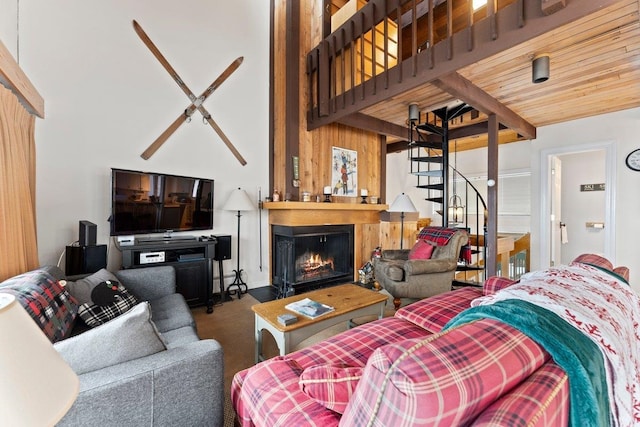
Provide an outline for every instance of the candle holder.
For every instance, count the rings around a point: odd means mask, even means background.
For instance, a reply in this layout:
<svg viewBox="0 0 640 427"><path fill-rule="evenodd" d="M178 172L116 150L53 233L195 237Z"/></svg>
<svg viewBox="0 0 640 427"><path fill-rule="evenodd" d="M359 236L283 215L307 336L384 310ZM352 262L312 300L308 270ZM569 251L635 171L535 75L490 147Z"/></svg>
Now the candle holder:
<svg viewBox="0 0 640 427"><path fill-rule="evenodd" d="M323 193L325 197L324 203L330 203L331 201L331 197L330 199L331 193L331 187L329 186L325 186L323 189Z"/></svg>
<svg viewBox="0 0 640 427"><path fill-rule="evenodd" d="M366 199L367 199L367 195L361 195L362 200L361 203L362 204L366 204L368 203Z"/></svg>

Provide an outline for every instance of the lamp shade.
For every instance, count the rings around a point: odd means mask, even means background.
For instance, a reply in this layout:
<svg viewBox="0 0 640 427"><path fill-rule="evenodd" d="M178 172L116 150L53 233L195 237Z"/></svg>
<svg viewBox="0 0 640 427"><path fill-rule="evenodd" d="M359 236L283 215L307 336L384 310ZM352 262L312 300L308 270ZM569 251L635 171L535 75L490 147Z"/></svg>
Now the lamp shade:
<svg viewBox="0 0 640 427"><path fill-rule="evenodd" d="M79 389L79 381L77 376L65 362L33 320L16 300L13 295L0 293L0 400L2 407L0 411L0 426L52 426L64 416L76 399Z"/></svg>
<svg viewBox="0 0 640 427"><path fill-rule="evenodd" d="M255 207L253 203L246 192L240 188L236 188L238 189L233 190L222 210L237 211L246 211L255 210Z"/></svg>
<svg viewBox="0 0 640 427"><path fill-rule="evenodd" d="M409 197L409 196L403 193L398 195L395 199L387 211L391 212L417 212L416 208Z"/></svg>

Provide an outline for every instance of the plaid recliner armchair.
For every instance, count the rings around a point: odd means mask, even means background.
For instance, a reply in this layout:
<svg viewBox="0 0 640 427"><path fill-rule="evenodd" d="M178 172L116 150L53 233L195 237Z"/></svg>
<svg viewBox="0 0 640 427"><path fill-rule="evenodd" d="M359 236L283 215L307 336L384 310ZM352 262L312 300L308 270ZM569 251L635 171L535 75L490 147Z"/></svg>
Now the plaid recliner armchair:
<svg viewBox="0 0 640 427"><path fill-rule="evenodd" d="M418 236L418 240L423 239L435 245L430 259L409 259L410 249L392 250L383 250L381 258L374 258L375 280L394 297L394 305L397 311L401 302L400 298L425 298L451 290L451 287L460 253L462 247L468 243L468 235L466 231L458 229L428 226L422 229Z"/></svg>

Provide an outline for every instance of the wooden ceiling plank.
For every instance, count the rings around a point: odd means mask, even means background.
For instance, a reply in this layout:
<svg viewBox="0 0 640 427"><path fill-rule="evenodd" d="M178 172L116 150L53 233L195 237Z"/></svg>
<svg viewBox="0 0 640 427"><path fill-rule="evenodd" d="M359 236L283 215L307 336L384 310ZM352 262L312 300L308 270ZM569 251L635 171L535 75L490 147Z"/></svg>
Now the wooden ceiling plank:
<svg viewBox="0 0 640 427"><path fill-rule="evenodd" d="M545 17L539 9L539 3L529 1L526 6L527 25L523 28L515 28L517 9L513 4L504 8L498 12L500 19L498 23L501 29L501 37L494 41L488 41L485 31L489 23L485 20L478 22L473 26L478 30L477 48L470 52L456 52L456 56L450 61L439 62L434 69L427 68L428 50L418 55L419 61L423 63L415 78L404 78L401 84L396 84L385 91L379 91L375 95L371 95L375 85L372 78L363 85L368 96L356 105L348 106L327 117L321 117L307 124L309 130L330 123L350 114L408 90L429 82L441 75L446 74L512 47L596 12L621 0L600 0L596 3L586 2L569 2L566 7L551 15ZM389 70L392 75L389 81L396 81L393 77L399 73L399 67L403 67L403 75L408 75L411 67L411 61L403 61L400 65ZM437 58L441 59L446 57L446 46L434 45ZM462 32L456 34L454 38L461 41L466 35ZM463 47L464 43L457 43L453 44Z"/></svg>

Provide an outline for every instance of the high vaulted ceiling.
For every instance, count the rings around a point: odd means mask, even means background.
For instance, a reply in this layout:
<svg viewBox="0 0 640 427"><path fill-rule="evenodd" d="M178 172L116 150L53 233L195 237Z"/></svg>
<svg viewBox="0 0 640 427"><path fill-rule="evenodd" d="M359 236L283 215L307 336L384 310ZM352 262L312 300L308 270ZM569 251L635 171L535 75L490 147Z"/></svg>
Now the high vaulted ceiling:
<svg viewBox="0 0 640 427"><path fill-rule="evenodd" d="M640 106L640 23L639 16L640 2L636 0L621 0L575 21L457 70L457 74L535 127L543 126ZM422 114L459 100L459 93L452 93L445 87L430 82L360 110L358 114L362 122L365 116L398 126L406 126L409 104L417 103ZM550 56L550 78L544 83L532 84L532 58L542 52ZM457 150L474 149L488 144L485 132L457 139ZM500 132L500 144L525 139L513 130L506 129ZM450 127L465 126L475 122L482 122L487 116L465 116ZM403 137L387 134L390 152L404 147Z"/></svg>

